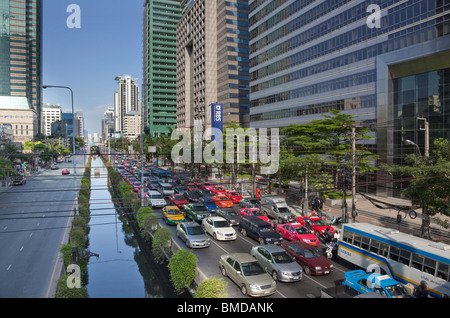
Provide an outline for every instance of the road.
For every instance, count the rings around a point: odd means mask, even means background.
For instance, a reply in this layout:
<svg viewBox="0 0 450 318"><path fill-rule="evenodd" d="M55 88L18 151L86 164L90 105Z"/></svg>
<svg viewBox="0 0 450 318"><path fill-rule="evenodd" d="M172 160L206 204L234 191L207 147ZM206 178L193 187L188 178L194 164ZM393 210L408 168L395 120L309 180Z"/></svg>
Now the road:
<svg viewBox="0 0 450 318"><path fill-rule="evenodd" d="M198 259L198 268L203 275L207 278L215 277L218 278L223 277L219 269L219 259L221 255L231 253L250 253L251 247L259 244L249 237L245 237L237 231L239 235L235 241L216 241L210 236L212 244L207 248L192 250ZM277 282L277 292L265 298L315 298L320 297L320 289L335 286L337 281L341 281L345 278L343 273L351 269L340 264L333 262L336 268L334 272L328 275L322 276L309 276L304 273L301 282L293 282L289 283L281 282ZM162 219L161 209L156 209L152 212L160 218L160 225L166 227L171 231L174 242L181 248L186 248L184 242L176 236L176 226L168 226ZM250 296L244 296L237 285L227 277L223 278L228 284L228 298L244 298ZM325 248L325 245L321 243L319 249Z"/></svg>
<svg viewBox="0 0 450 318"><path fill-rule="evenodd" d="M84 166L84 156L73 156L77 171L76 182L73 173L73 163L59 163L59 170L41 169L37 174L28 177L25 185L12 187L0 193L0 298L43 298L52 297L55 280L59 277L57 264L60 246L64 238L69 232L72 211L76 205L74 186L75 182L78 190ZM69 168L72 175L61 175L61 168Z"/></svg>

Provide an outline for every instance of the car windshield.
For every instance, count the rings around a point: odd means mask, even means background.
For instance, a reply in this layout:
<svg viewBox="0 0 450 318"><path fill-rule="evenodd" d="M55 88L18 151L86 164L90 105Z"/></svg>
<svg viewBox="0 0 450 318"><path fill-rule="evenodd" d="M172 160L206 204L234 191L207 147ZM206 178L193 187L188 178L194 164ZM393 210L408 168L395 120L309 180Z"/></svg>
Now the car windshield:
<svg viewBox="0 0 450 318"><path fill-rule="evenodd" d="M197 212L209 211L206 206L200 205L198 206L196 206L195 209Z"/></svg>
<svg viewBox="0 0 450 318"><path fill-rule="evenodd" d="M241 264L242 269L243 271L243 275L246 276L251 276L260 275L265 273L265 271L257 261L252 262L246 263Z"/></svg>
<svg viewBox="0 0 450 318"><path fill-rule="evenodd" d="M391 297L396 298L407 298L411 297L411 295L404 286L400 284L395 284L397 285L393 285L384 287Z"/></svg>
<svg viewBox="0 0 450 318"><path fill-rule="evenodd" d="M249 199L249 201L248 199L249 203L253 204L257 204L258 203L258 199Z"/></svg>
<svg viewBox="0 0 450 318"><path fill-rule="evenodd" d="M206 198L208 199L203 199L203 202L206 204L215 204L214 200L210 199L212 198Z"/></svg>
<svg viewBox="0 0 450 318"><path fill-rule="evenodd" d="M136 182L135 181L134 186L141 186L141 183L140 182Z"/></svg>
<svg viewBox="0 0 450 318"><path fill-rule="evenodd" d="M218 228L229 227L230 227L230 226L228 222L224 220L225 221L214 221L214 227Z"/></svg>
<svg viewBox="0 0 450 318"><path fill-rule="evenodd" d="M267 226L259 226L259 230L265 232L273 230L271 229L273 228L269 225Z"/></svg>
<svg viewBox="0 0 450 318"><path fill-rule="evenodd" d="M318 226L324 226L328 225L321 219L317 219L319 220L314 220L314 223Z"/></svg>
<svg viewBox="0 0 450 318"><path fill-rule="evenodd" d="M259 210L252 211L250 210L248 211L250 215L260 216L264 216L265 214Z"/></svg>
<svg viewBox="0 0 450 318"><path fill-rule="evenodd" d="M276 264L277 263L282 264L285 263L289 263L293 262L293 260L291 256L286 252L282 251L283 252L276 252L272 253L273 258Z"/></svg>
<svg viewBox="0 0 450 318"><path fill-rule="evenodd" d="M278 210L280 213L288 213L291 211L286 207L279 207Z"/></svg>
<svg viewBox="0 0 450 318"><path fill-rule="evenodd" d="M173 197L175 201L176 200L185 200L184 196L180 195L177 195Z"/></svg>
<svg viewBox="0 0 450 318"><path fill-rule="evenodd" d="M238 216L237 212L236 212L233 210L223 210L220 212L224 215L233 216Z"/></svg>
<svg viewBox="0 0 450 318"><path fill-rule="evenodd" d="M229 198L227 197L219 197L219 200L222 201L229 201Z"/></svg>
<svg viewBox="0 0 450 318"><path fill-rule="evenodd" d="M163 190L171 190L173 189L169 186L163 186Z"/></svg>
<svg viewBox="0 0 450 318"><path fill-rule="evenodd" d="M299 234L309 234L311 233L310 230L305 227L295 227L296 232Z"/></svg>
<svg viewBox="0 0 450 318"><path fill-rule="evenodd" d="M168 209L167 212L169 215L177 215L181 214L181 211L178 209Z"/></svg>
<svg viewBox="0 0 450 318"><path fill-rule="evenodd" d="M191 227L187 227L187 230L188 234L193 235L199 235L204 234L204 231L201 226L193 226Z"/></svg>
<svg viewBox="0 0 450 318"><path fill-rule="evenodd" d="M321 257L322 255L319 251L318 249L305 249L304 252L304 257L307 258L312 258Z"/></svg>
<svg viewBox="0 0 450 318"><path fill-rule="evenodd" d="M151 197L153 199L163 199L162 195L158 194L152 194Z"/></svg>

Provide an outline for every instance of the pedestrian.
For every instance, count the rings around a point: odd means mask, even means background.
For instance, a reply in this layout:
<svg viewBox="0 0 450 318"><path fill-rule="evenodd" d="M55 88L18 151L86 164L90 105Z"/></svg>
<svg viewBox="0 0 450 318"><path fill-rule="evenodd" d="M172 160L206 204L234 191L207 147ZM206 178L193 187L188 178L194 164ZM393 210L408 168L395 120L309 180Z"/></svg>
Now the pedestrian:
<svg viewBox="0 0 450 318"><path fill-rule="evenodd" d="M339 231L336 230L334 234L334 237L333 238L337 240L341 239L340 238L340 234Z"/></svg>
<svg viewBox="0 0 450 318"><path fill-rule="evenodd" d="M415 296L418 298L428 298L430 295L430 293L428 289L427 288L427 283L423 280L419 283L421 284L417 286L414 292L414 296Z"/></svg>

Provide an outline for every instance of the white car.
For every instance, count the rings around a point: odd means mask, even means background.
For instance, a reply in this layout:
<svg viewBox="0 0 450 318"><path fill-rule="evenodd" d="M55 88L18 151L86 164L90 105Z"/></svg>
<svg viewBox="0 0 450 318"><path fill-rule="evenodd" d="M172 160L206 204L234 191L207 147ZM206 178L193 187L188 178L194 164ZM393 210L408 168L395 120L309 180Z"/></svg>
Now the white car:
<svg viewBox="0 0 450 318"><path fill-rule="evenodd" d="M210 216L202 219L202 225L206 233L209 233L214 239L219 240L236 240L237 236L236 232L225 218L216 216Z"/></svg>
<svg viewBox="0 0 450 318"><path fill-rule="evenodd" d="M155 191L150 191L148 192L147 193L147 198L148 206L152 207L153 208L161 208L165 206L166 206L166 202L162 195L159 192Z"/></svg>

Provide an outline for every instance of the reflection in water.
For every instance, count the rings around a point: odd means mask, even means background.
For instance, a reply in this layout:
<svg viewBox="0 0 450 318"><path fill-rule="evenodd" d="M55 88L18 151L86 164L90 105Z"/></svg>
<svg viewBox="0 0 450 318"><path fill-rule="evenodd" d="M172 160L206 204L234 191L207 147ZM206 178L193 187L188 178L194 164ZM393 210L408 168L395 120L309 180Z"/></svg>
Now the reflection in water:
<svg viewBox="0 0 450 318"><path fill-rule="evenodd" d="M174 293L166 266L157 264L154 260L148 245L138 241L139 237L135 236L133 230L127 223L125 218L117 214L107 186L107 171L100 157L92 157L92 164L93 171L99 169L100 175L91 178L91 197L90 201L91 215L89 239L89 250L99 255L99 259L91 258L88 265L88 279L87 290L90 298L134 298L157 297L172 298L189 296Z"/></svg>

